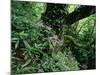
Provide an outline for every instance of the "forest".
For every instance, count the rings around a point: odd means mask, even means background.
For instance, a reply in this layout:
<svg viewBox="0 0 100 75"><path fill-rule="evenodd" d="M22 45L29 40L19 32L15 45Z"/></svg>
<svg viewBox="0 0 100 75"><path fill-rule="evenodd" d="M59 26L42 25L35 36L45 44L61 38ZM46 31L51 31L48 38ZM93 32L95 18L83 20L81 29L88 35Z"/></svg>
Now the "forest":
<svg viewBox="0 0 100 75"><path fill-rule="evenodd" d="M75 4L70 4L50 3L34 2L28 1L11 1L11 73L12 75L21 74L41 73L46 72L57 72L70 71L87 70L96 69L96 6L81 5Z"/></svg>

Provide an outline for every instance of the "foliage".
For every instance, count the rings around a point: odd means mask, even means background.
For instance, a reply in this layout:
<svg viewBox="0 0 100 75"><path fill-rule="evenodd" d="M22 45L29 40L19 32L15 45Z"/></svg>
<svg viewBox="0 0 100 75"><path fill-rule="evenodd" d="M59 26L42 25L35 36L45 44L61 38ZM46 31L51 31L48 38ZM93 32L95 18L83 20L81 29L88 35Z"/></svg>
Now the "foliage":
<svg viewBox="0 0 100 75"><path fill-rule="evenodd" d="M18 1L12 1L11 6L11 13L12 15L11 22L11 65L12 75L17 74L32 73L49 72L68 71L78 70L83 69L95 69L95 36L96 32L95 22L95 14L94 14L79 21L75 23L71 26L66 25L65 22L66 21L65 16L69 14L74 11L82 5L76 5L60 4L42 3Z"/></svg>
<svg viewBox="0 0 100 75"><path fill-rule="evenodd" d="M67 6L69 7L65 9L68 10L68 13L71 13L76 10L79 6L80 5L71 5L71 4Z"/></svg>

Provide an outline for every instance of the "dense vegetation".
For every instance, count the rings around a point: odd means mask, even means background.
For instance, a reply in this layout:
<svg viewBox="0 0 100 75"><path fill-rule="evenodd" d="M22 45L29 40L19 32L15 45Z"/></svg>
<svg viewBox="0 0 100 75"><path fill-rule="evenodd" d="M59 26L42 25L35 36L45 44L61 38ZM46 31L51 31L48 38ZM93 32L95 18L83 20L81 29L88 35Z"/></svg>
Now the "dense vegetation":
<svg viewBox="0 0 100 75"><path fill-rule="evenodd" d="M12 75L18 74L29 73L51 72L64 71L83 70L91 69L95 69L95 59L96 61L95 52L95 46L96 36L95 38L96 32L96 21L95 6L76 5L66 4L60 4L44 3L28 2L16 1L12 1L11 6L11 12L12 16L11 17L11 67Z"/></svg>

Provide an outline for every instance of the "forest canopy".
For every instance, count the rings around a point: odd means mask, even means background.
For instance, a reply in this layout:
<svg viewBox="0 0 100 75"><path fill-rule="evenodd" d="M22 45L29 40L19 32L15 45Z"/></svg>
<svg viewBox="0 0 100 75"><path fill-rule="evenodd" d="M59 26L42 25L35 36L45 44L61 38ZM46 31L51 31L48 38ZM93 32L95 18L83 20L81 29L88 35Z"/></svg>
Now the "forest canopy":
<svg viewBox="0 0 100 75"><path fill-rule="evenodd" d="M79 5L69 4L48 3L31 2L25 1L24 1L11 1L11 70L12 75L17 74L33 73L52 72L67 71L82 70L95 69L96 67L96 53L95 55L96 49L95 50L96 44L96 6Z"/></svg>

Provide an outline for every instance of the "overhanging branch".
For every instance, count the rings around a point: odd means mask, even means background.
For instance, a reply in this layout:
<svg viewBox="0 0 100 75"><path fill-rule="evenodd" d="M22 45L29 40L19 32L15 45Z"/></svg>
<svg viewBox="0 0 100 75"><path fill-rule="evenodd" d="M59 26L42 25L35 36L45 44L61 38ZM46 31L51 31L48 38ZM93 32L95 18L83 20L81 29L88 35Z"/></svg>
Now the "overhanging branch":
<svg viewBox="0 0 100 75"><path fill-rule="evenodd" d="M95 13L96 11L96 7L94 6L83 6L85 7L81 7L76 10L68 15L67 15L65 19L66 19L66 24L69 25L73 24L74 23L79 20L89 16Z"/></svg>

